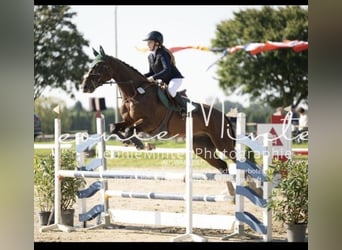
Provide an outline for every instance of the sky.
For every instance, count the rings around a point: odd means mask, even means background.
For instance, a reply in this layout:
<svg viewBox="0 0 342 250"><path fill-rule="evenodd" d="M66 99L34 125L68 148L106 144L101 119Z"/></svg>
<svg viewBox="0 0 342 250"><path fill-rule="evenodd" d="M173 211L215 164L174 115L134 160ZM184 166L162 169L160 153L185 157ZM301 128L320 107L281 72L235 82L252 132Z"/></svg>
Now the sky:
<svg viewBox="0 0 342 250"><path fill-rule="evenodd" d="M90 43L89 47L84 50L93 59L92 47L98 50L101 45L105 52L122 60L142 73L146 73L148 69L147 57L149 52L142 52L136 49L148 46L143 40L150 31L155 30L160 31L164 37L164 43L165 47L196 45L211 47L211 39L215 38L216 27L221 21L235 18L233 13L248 8L261 8L262 6L215 5L211 6L206 5L192 6L165 6L143 5L139 6L111 5L71 5L71 10L78 13L72 20L79 30ZM206 103L210 103L213 98L238 102L245 106L249 106L248 97L234 95L225 96L216 79L216 66L206 69L222 55L211 52L192 49L187 49L174 53L177 66L185 78L184 85L187 90L187 95L194 101ZM105 97L107 107L116 107L116 85L102 85L94 93L88 94L80 92L76 93L76 101L81 101L84 108L89 110L89 97ZM45 91L43 96L56 95L66 100L68 106L72 106L75 102L68 98L59 91Z"/></svg>

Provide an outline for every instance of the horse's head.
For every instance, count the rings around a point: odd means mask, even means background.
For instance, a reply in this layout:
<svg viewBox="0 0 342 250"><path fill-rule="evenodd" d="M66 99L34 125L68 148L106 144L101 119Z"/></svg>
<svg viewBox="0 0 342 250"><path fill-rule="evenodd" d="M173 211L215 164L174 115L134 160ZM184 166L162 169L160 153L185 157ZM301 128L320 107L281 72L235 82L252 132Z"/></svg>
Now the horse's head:
<svg viewBox="0 0 342 250"><path fill-rule="evenodd" d="M93 52L95 56L95 58L88 73L84 76L84 78L82 82L82 88L84 93L92 93L95 89L111 79L110 70L108 64L107 66L107 61L108 57L105 53L102 47L100 47L100 53L93 49Z"/></svg>

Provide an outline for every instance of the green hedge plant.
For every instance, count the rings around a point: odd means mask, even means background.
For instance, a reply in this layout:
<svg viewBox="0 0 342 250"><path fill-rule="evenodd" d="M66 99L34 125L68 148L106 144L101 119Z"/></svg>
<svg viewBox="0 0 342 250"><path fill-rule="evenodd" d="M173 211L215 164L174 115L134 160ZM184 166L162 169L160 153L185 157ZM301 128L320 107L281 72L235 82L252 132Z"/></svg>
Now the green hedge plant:
<svg viewBox="0 0 342 250"><path fill-rule="evenodd" d="M86 182L83 178L69 177L63 177L62 181L61 182L61 208L62 210L71 209L76 202L77 200L77 191L80 189L85 187L86 183ZM76 160L76 153L74 150L66 149L67 150L62 150L61 155L61 170L75 170L77 165Z"/></svg>
<svg viewBox="0 0 342 250"><path fill-rule="evenodd" d="M34 161L34 180L35 190L38 197L39 204L41 211L51 211L54 205L54 196L55 192L54 179L55 168L54 163L55 162L53 154L49 154L48 156L35 156ZM82 178L70 177L63 177L61 181L61 210L71 209L77 200L77 191L82 188L86 185L86 181ZM77 165L76 160L76 151L69 149L63 149L61 152L61 170L75 170Z"/></svg>
<svg viewBox="0 0 342 250"><path fill-rule="evenodd" d="M288 225L293 224L308 224L308 160L288 160L284 162L276 161L268 168L267 177L269 181L273 182L274 186L272 190L272 196L268 198L267 206L269 210L272 209L272 214L275 219L276 220Z"/></svg>
<svg viewBox="0 0 342 250"><path fill-rule="evenodd" d="M35 155L34 158L34 189L36 196L38 199L38 203L41 211L43 212L48 211L52 211L54 204L54 187L55 189L54 182L54 159L52 155L45 157L39 157Z"/></svg>

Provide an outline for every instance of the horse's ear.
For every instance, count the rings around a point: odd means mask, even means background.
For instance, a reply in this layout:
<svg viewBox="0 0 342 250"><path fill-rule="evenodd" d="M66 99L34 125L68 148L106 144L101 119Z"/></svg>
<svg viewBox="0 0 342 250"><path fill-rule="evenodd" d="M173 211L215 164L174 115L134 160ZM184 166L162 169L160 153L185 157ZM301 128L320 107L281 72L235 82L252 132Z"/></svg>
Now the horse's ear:
<svg viewBox="0 0 342 250"><path fill-rule="evenodd" d="M101 45L100 47L100 53L103 57L104 56L106 55L103 48L102 47Z"/></svg>
<svg viewBox="0 0 342 250"><path fill-rule="evenodd" d="M92 48L94 56L96 57L99 53L93 48Z"/></svg>

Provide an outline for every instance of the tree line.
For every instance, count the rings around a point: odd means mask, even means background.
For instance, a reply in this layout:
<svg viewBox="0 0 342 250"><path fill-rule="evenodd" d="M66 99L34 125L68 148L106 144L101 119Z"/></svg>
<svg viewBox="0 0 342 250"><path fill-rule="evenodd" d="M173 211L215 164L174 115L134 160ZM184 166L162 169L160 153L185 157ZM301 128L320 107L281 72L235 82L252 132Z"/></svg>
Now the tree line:
<svg viewBox="0 0 342 250"><path fill-rule="evenodd" d="M308 104L308 50L297 53L288 49L284 49L251 55L242 51L227 55L218 62L217 79L221 88L227 95L233 94L249 94L251 104L247 109L238 103L224 102L225 113L229 112L231 108L237 108L239 112L245 112L248 122L259 123L267 123L277 107L297 106L301 103ZM57 115L51 110L64 101L45 98L40 98L46 88L58 89L67 94L70 98L75 99L74 93L78 90L84 74L88 71L91 60L89 56L84 52L84 48L89 47L89 42L78 30L72 19L78 14L72 11L69 5L34 5L34 109L41 119L43 134L54 134L54 119ZM300 6L265 6L260 9L248 9L234 13L234 17L223 21L216 25L216 30L210 46L224 48L256 42L292 40L308 41L308 9ZM69 108L62 104L62 132L70 132L84 130L94 134L96 130L95 114L85 109L79 101L74 106ZM106 121L106 132L110 123L116 122L114 107L103 111ZM221 111L222 103L215 103L215 107Z"/></svg>
<svg viewBox="0 0 342 250"><path fill-rule="evenodd" d="M274 108L292 105L297 106L303 102L307 104L308 98L308 50L297 53L289 49L283 49L252 55L242 51L228 55L218 62L217 78L222 91L229 95L233 93L238 94L248 94L252 102L263 102ZM72 19L78 14L72 11L69 5L34 5L34 100L38 99L47 87L58 89L68 94L70 98L74 98L74 92L78 90L84 75L88 70L92 59L84 52L84 48L89 47L89 42L78 30ZM228 48L237 45L243 45L254 42L293 40L308 41L308 8L300 6L265 6L260 9L247 9L234 13L234 17L223 21L216 25L216 30L211 42L212 47Z"/></svg>
<svg viewBox="0 0 342 250"><path fill-rule="evenodd" d="M88 132L90 134L96 133L96 116L95 112L90 111L84 108L81 102L77 101L74 106L68 108L63 100L56 98L40 98L35 101L35 107L34 111L39 117L41 121L41 125L43 134L54 134L54 119L59 115L53 111L59 104L60 109L61 129L62 133L74 133L84 131ZM106 109L108 110L103 110L102 113L105 117L106 131L108 131L109 125L110 123L114 123L115 113L113 108Z"/></svg>

